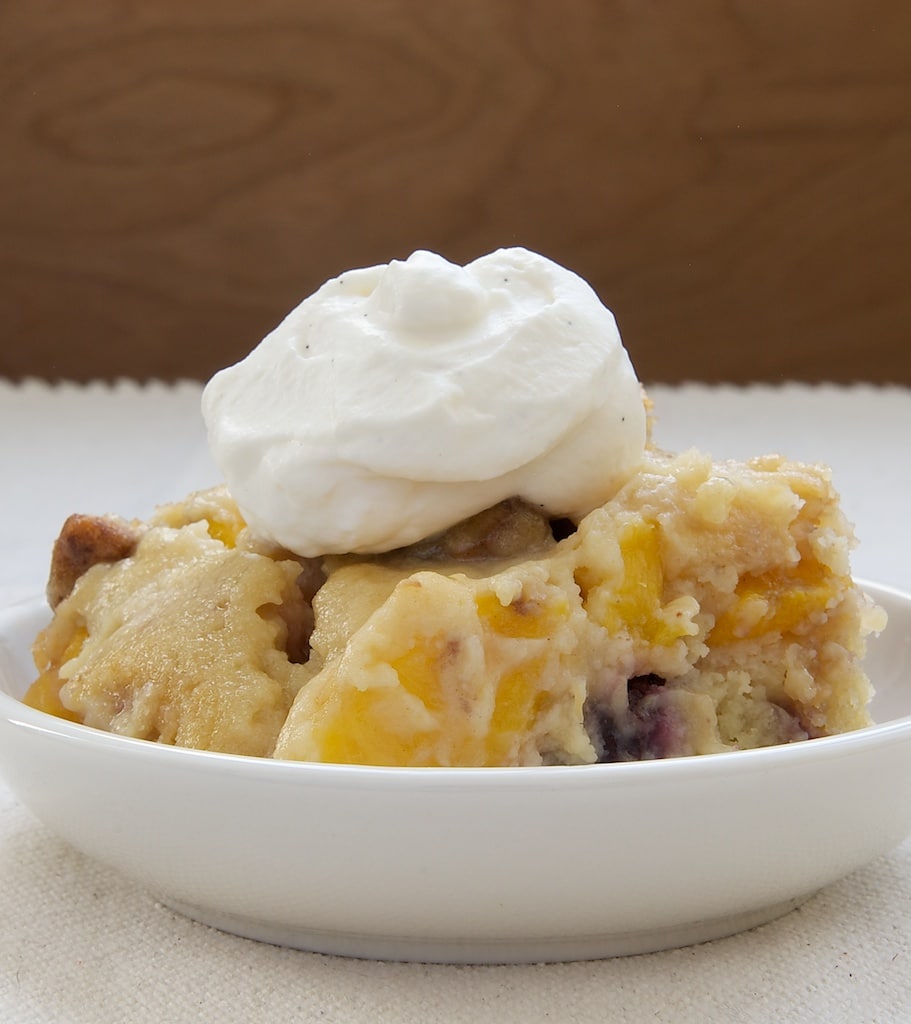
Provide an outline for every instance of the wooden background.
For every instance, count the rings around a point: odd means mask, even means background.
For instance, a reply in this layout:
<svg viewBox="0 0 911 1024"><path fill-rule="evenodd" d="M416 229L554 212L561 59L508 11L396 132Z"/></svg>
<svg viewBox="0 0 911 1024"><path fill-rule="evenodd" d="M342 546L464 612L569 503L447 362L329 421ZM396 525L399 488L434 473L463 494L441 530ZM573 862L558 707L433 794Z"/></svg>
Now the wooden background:
<svg viewBox="0 0 911 1024"><path fill-rule="evenodd" d="M241 356L303 296L341 270L432 248L461 263L501 245L522 244L551 256L586 276L616 313L636 366L645 381L824 379L911 382L909 255L911 224L911 5L897 0L726 2L719 0L324 0L310 3L291 0L4 0L0 6L0 377L204 377Z"/></svg>

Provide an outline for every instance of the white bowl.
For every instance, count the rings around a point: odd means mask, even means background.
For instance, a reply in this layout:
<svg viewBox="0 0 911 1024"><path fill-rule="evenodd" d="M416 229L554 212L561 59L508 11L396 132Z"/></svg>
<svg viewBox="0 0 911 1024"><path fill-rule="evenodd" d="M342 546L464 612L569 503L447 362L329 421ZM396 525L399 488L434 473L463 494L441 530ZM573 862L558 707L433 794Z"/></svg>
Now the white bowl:
<svg viewBox="0 0 911 1024"><path fill-rule="evenodd" d="M897 845L911 829L911 596L872 584L866 588L890 613L890 627L872 643L867 667L878 690L873 711L880 725L845 735L753 751L637 763L516 769L393 769L284 762L194 751L111 735L50 717L18 702L33 675L28 646L49 613L38 601L0 613L0 769L19 798L55 832L91 856L134 879L169 906L218 928L269 942L322 952L378 958L458 962L516 962L581 959L645 952L721 937L772 919L823 887Z"/></svg>

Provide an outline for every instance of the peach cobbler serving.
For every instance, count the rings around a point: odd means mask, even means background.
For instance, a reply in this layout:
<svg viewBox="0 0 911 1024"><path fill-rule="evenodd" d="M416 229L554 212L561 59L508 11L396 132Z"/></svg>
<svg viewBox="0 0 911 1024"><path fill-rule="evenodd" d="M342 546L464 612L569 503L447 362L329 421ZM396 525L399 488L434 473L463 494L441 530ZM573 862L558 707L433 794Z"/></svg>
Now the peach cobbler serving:
<svg viewBox="0 0 911 1024"><path fill-rule="evenodd" d="M588 764L747 749L843 732L869 724L870 685L862 667L865 639L886 621L850 578L852 536L825 469L768 456L742 463L716 462L701 453L667 454L649 444L647 406L609 312L579 277L524 249L493 252L462 269L430 253L341 276L304 301L247 359L212 378L203 402L213 450L227 484L158 509L147 522L73 515L56 541L48 590L53 619L34 644L39 675L25 701L45 711L121 735L208 750L307 761L400 766Z"/></svg>

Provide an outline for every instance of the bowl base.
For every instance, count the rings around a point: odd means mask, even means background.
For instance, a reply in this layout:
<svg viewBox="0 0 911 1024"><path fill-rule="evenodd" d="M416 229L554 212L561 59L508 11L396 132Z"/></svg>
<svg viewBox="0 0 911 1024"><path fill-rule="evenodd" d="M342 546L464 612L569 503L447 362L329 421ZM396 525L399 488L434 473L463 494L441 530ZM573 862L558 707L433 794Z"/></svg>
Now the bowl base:
<svg viewBox="0 0 911 1024"><path fill-rule="evenodd" d="M529 938L450 938L365 934L317 930L289 925L284 926L211 910L160 897L160 903L177 913L218 930L264 943L323 954L371 960L449 964L515 964L568 962L636 955L683 947L723 938L763 925L790 912L811 897L813 892L767 907L668 928L577 936Z"/></svg>

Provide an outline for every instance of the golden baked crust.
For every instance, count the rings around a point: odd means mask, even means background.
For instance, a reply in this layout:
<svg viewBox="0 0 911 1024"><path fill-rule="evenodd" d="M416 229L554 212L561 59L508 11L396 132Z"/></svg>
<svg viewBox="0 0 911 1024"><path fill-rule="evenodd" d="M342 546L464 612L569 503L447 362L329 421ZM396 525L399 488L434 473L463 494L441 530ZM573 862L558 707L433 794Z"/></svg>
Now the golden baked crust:
<svg viewBox="0 0 911 1024"><path fill-rule="evenodd" d="M53 609L70 594L77 580L92 566L99 563L117 561L132 553L141 533L139 526L113 515L97 516L73 514L65 522L60 533L53 546L49 578L46 593L49 606Z"/></svg>
<svg viewBox="0 0 911 1024"><path fill-rule="evenodd" d="M132 553L114 563L93 565L83 574L35 645L36 664L43 671L26 700L51 712L57 700L67 716L88 725L129 736L209 750L264 756L270 754L299 682L300 667L291 658L305 656L311 620L310 606L297 582L304 568L297 560L255 550L255 543L247 544L242 521L233 503L221 489L192 497L182 505L164 507L141 536Z"/></svg>
<svg viewBox="0 0 911 1024"><path fill-rule="evenodd" d="M28 699L46 710L128 735L208 749L308 760L397 765L525 765L633 759L743 749L866 726L871 688L861 666L866 636L885 622L850 578L848 555L853 541L826 470L770 457L745 463L716 463L693 451L676 457L649 450L640 472L615 498L577 524L561 524L556 534L541 511L510 501L419 545L375 558L338 557L305 561L256 542L223 488L159 509L130 553L116 562L95 564L81 577L35 645L41 673Z"/></svg>

